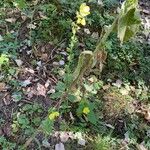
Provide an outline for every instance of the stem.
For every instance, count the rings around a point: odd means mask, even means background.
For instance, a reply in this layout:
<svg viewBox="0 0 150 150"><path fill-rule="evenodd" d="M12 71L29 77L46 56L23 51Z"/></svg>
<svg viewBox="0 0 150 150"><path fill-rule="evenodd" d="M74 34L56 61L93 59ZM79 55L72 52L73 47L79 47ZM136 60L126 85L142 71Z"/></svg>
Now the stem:
<svg viewBox="0 0 150 150"><path fill-rule="evenodd" d="M98 43L94 52L94 54L97 54L98 51L102 51L101 50L105 45L105 43L110 34L115 28L118 21L118 16L114 21L110 28L109 28L103 36L103 37L98 40Z"/></svg>

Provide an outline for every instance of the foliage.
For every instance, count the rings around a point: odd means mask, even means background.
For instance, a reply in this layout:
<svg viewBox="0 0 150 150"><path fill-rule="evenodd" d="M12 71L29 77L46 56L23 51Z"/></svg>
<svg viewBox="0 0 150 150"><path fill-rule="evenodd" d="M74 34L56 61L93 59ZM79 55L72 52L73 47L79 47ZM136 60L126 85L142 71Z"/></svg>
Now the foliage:
<svg viewBox="0 0 150 150"><path fill-rule="evenodd" d="M133 38L138 31L141 22L138 7L137 0L127 0L121 4L121 10L117 9L120 4L117 0L110 1L106 0L101 1L91 0L84 1L82 0L75 1L71 0L34 1L20 0L3 0L0 4L0 70L0 97L2 100L0 104L2 120L0 118L0 149L33 149L46 149L44 148L53 149L55 144L60 142L64 143L65 147L82 148L101 150L121 149L125 148L130 149L136 149L137 145L142 143L144 147L149 148L149 79L149 52L146 50L150 47L146 43L137 41L140 36ZM72 138L72 132L77 133L77 138ZM65 133L58 133L62 131Z"/></svg>
<svg viewBox="0 0 150 150"><path fill-rule="evenodd" d="M102 137L98 136L95 140L94 149L97 150L107 150L111 149L110 137Z"/></svg>
<svg viewBox="0 0 150 150"><path fill-rule="evenodd" d="M0 57L0 70L3 65L8 65L9 61L9 59L7 55L6 54L2 54Z"/></svg>
<svg viewBox="0 0 150 150"><path fill-rule="evenodd" d="M122 6L121 11L119 16L118 23L118 36L121 42L127 41L130 37L135 35L138 30L140 23L141 23L139 13L137 9L138 2L137 0L133 1L128 0L126 1L122 4Z"/></svg>

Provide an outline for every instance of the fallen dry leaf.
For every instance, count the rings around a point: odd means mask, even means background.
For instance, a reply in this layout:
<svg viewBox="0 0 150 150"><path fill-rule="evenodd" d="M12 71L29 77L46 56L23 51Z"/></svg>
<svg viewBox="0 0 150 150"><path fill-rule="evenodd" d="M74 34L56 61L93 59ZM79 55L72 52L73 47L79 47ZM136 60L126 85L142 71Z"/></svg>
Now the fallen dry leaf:
<svg viewBox="0 0 150 150"><path fill-rule="evenodd" d="M78 144L80 145L85 146L86 141L84 141L86 140L82 138L78 140Z"/></svg>
<svg viewBox="0 0 150 150"><path fill-rule="evenodd" d="M51 80L47 80L45 84L45 87L48 88L51 82L49 81Z"/></svg>
<svg viewBox="0 0 150 150"><path fill-rule="evenodd" d="M137 146L138 150L147 150L149 149L145 148L143 144L138 144Z"/></svg>
<svg viewBox="0 0 150 150"><path fill-rule="evenodd" d="M43 53L41 56L41 58L43 61L47 61L48 59L48 54L47 53Z"/></svg>
<svg viewBox="0 0 150 150"><path fill-rule="evenodd" d="M34 70L30 68L25 68L26 73L27 72L31 72L29 73L34 74Z"/></svg>
<svg viewBox="0 0 150 150"><path fill-rule="evenodd" d="M66 132L62 132L60 135L61 142L65 142L64 143L68 141L69 137L69 134Z"/></svg>
<svg viewBox="0 0 150 150"><path fill-rule="evenodd" d="M18 66L18 67L22 66L23 62L22 60L18 59L15 60L15 61Z"/></svg>
<svg viewBox="0 0 150 150"><path fill-rule="evenodd" d="M25 87L31 84L31 82L28 78L27 80L22 81L22 87Z"/></svg>
<svg viewBox="0 0 150 150"><path fill-rule="evenodd" d="M5 90L5 88L6 84L2 82L0 82L0 92Z"/></svg>
<svg viewBox="0 0 150 150"><path fill-rule="evenodd" d="M16 19L14 18L9 18L5 19L5 21L11 23L15 23L16 21Z"/></svg>
<svg viewBox="0 0 150 150"><path fill-rule="evenodd" d="M33 24L30 24L26 27L30 29L35 29L37 27Z"/></svg>
<svg viewBox="0 0 150 150"><path fill-rule="evenodd" d="M145 119L150 122L150 110L147 110L145 114Z"/></svg>
<svg viewBox="0 0 150 150"><path fill-rule="evenodd" d="M123 95L128 95L129 93L129 91L127 89L123 88L121 90L120 88L120 93Z"/></svg>
<svg viewBox="0 0 150 150"><path fill-rule="evenodd" d="M110 84L106 84L108 85L104 85L103 88L102 86L103 90L106 90L110 88Z"/></svg>
<svg viewBox="0 0 150 150"><path fill-rule="evenodd" d="M120 88L122 84L122 81L118 79L118 81L117 79L115 83L113 83L111 84L117 87Z"/></svg>
<svg viewBox="0 0 150 150"><path fill-rule="evenodd" d="M64 144L60 142L61 143L56 144L55 146L55 150L65 150Z"/></svg>
<svg viewBox="0 0 150 150"><path fill-rule="evenodd" d="M45 86L41 85L43 84L37 83L37 95L41 95L45 97L46 97L46 90Z"/></svg>
<svg viewBox="0 0 150 150"><path fill-rule="evenodd" d="M35 94L36 96L36 90L32 87L28 87L25 92L26 92L28 98L32 98Z"/></svg>
<svg viewBox="0 0 150 150"><path fill-rule="evenodd" d="M11 103L11 99L9 93L6 93L4 96L4 97L3 101L6 106L10 104Z"/></svg>

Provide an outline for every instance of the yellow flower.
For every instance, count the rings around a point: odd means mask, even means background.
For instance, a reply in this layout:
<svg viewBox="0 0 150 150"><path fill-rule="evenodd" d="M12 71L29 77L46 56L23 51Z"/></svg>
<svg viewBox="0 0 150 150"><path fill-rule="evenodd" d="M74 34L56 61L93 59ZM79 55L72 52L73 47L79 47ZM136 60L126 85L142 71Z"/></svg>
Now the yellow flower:
<svg viewBox="0 0 150 150"><path fill-rule="evenodd" d="M77 24L80 24L84 26L86 25L86 21L85 18L78 18L77 20Z"/></svg>
<svg viewBox="0 0 150 150"><path fill-rule="evenodd" d="M52 120L53 120L57 117L59 116L59 112L55 111L56 112L52 112L49 116L49 119Z"/></svg>
<svg viewBox="0 0 150 150"><path fill-rule="evenodd" d="M81 22L81 25L85 26L86 25L86 21L85 18L82 18L80 24Z"/></svg>
<svg viewBox="0 0 150 150"><path fill-rule="evenodd" d="M85 4L87 3L82 3L80 7L80 14L83 18L84 17L90 14L90 7Z"/></svg>
<svg viewBox="0 0 150 150"><path fill-rule="evenodd" d="M84 107L83 112L84 114L88 114L90 111L89 107Z"/></svg>

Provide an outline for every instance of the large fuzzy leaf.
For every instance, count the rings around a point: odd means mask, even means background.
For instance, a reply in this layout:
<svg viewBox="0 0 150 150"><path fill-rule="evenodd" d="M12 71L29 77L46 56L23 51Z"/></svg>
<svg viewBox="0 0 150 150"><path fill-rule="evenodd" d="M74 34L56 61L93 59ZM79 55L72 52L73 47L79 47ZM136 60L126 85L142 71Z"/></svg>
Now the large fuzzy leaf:
<svg viewBox="0 0 150 150"><path fill-rule="evenodd" d="M139 26L141 22L139 13L137 9L137 0L126 0L126 1L122 6L122 8L119 16L118 23L118 38L120 39L121 43L122 43L132 37L137 33Z"/></svg>
<svg viewBox="0 0 150 150"><path fill-rule="evenodd" d="M93 64L94 56L92 51L85 51L81 53L79 57L77 68L76 67L75 71L73 75L74 76L73 83L74 84L75 84L81 79L85 72L89 69L91 69L91 68Z"/></svg>

